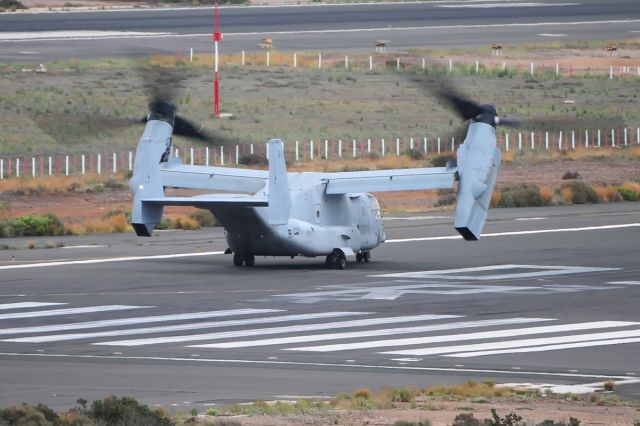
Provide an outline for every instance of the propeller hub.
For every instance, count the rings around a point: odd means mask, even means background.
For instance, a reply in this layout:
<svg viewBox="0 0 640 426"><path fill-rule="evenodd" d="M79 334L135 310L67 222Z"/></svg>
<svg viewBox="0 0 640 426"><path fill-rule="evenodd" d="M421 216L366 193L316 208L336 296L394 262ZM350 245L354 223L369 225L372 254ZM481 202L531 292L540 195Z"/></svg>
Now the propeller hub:
<svg viewBox="0 0 640 426"><path fill-rule="evenodd" d="M490 104L484 104L479 106L482 112L471 120L474 122L480 122L488 124L494 127L499 121L498 117L497 112L494 106Z"/></svg>
<svg viewBox="0 0 640 426"><path fill-rule="evenodd" d="M176 107L168 101L162 100L154 100L149 103L149 112L147 120L158 120L166 122L173 127L174 125L176 114Z"/></svg>

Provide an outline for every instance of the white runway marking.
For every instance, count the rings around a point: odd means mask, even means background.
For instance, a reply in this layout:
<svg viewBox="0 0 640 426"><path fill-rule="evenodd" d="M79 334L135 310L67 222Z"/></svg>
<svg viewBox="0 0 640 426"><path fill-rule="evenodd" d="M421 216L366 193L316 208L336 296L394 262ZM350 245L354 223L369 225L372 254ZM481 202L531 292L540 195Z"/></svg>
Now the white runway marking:
<svg viewBox="0 0 640 426"><path fill-rule="evenodd" d="M504 3L472 3L468 4L446 5L438 5L435 7L442 8L474 8L478 9L511 8L534 7L578 6L582 3L551 3L531 2L509 3Z"/></svg>
<svg viewBox="0 0 640 426"><path fill-rule="evenodd" d="M314 324L244 330L181 336L172 336L153 338L95 343L95 345L130 346L136 346L154 344L171 343L204 340L208 340L254 336L259 336L269 334L278 334L342 328L355 327L363 327L375 325L443 319L454 318L458 316L450 315L415 315L408 316L376 318Z"/></svg>
<svg viewBox="0 0 640 426"><path fill-rule="evenodd" d="M12 319L29 318L52 316L56 316L78 314L115 311L124 310L139 309L150 308L153 306L141 306L119 305L107 305L103 306L98 306L78 308L74 308L50 310L36 311L24 312L5 314L0 314L0 320Z"/></svg>
<svg viewBox="0 0 640 426"><path fill-rule="evenodd" d="M583 227L569 228L547 229L523 231L515 231L483 234L480 236L484 238L491 237L511 236L522 235L527 235L553 233L566 232L577 232L612 229L620 229L636 227L640 227L640 223L629 223L631 224L610 225ZM419 241L457 240L463 238L459 235L452 235L454 236L432 237L424 237L386 240L385 243L397 243Z"/></svg>
<svg viewBox="0 0 640 426"><path fill-rule="evenodd" d="M140 324L155 322L175 321L199 319L226 316L233 316L282 312L282 310L270 309L236 309L238 310L215 311L168 315L163 315L143 317L137 317L107 320L82 322L78 323L45 325L26 327L20 327L0 329L0 335L13 334L42 333L68 330L76 330L94 328Z"/></svg>
<svg viewBox="0 0 640 426"><path fill-rule="evenodd" d="M518 218L514 219L516 221L535 221L546 220L549 218L543 217L526 217L522 218Z"/></svg>
<svg viewBox="0 0 640 426"><path fill-rule="evenodd" d="M0 310L18 309L27 308L41 307L59 305L64 305L67 303L63 303L29 302L18 302L16 303L0 304Z"/></svg>
<svg viewBox="0 0 640 426"><path fill-rule="evenodd" d="M13 264L0 266L0 270L37 268L59 266L93 264L146 260L152 260L177 258L203 256L207 256L224 254L224 251L215 251L211 252L203 252L187 253L160 255L138 256L134 256L110 258L105 258L78 260L60 261L20 264Z"/></svg>
<svg viewBox="0 0 640 426"><path fill-rule="evenodd" d="M562 349L578 347L570 343L587 342L591 346L596 340L601 345L607 345L622 339L623 341L618 343L628 343L640 341L640 329L623 331L613 332L595 333L576 335L566 335L554 337L530 339L524 339L475 344L427 348L404 351L395 351L383 352L386 354L421 356L443 354L449 354L446 356L465 357L504 353L509 353L508 349L514 349L527 348L521 352L533 351L534 347L538 347L538 351L546 351L553 346L557 349Z"/></svg>
<svg viewBox="0 0 640 426"><path fill-rule="evenodd" d="M86 333L76 333L53 335L28 337L2 340L8 342L27 342L32 343L51 342L82 339L131 335L159 333L209 328L213 328L270 323L289 321L299 321L323 318L330 318L344 316L363 315L368 314L365 312L324 312L326 313L303 314L236 320L231 320L207 322L183 324L170 326L162 326L98 332Z"/></svg>
<svg viewBox="0 0 640 426"><path fill-rule="evenodd" d="M477 280L481 281L507 279L536 278L536 277L553 276L573 274L612 271L621 269L619 268L610 268L588 267L563 266L523 265L513 264L508 264L504 265L492 265L488 266L442 270L423 271L370 275L374 277L413 278L460 280ZM473 273L491 271L508 271L511 270L526 270L521 272L505 273L487 275L475 274ZM532 270L535 272L524 272L527 270Z"/></svg>
<svg viewBox="0 0 640 426"><path fill-rule="evenodd" d="M568 35L559 33L558 34L550 33L541 33L536 35L543 37L553 37L557 38L561 37L565 37Z"/></svg>
<svg viewBox="0 0 640 426"><path fill-rule="evenodd" d="M293 344L308 342L357 338L394 335L446 330L455 330L465 328L486 327L511 324L516 324L545 321L550 321L553 319L541 318L509 318L505 319L485 320L463 322L459 322L421 326L351 332L300 336L249 341L240 341L198 345L193 345L189 347L210 348L235 348L265 346L270 345Z"/></svg>
<svg viewBox="0 0 640 426"><path fill-rule="evenodd" d="M521 353L539 352L566 349L570 349L590 347L604 346L633 343L640 343L640 338L624 338L622 339L596 340L576 343L556 344L532 347L483 351L463 353L446 354L443 356L454 357L471 357L498 354Z"/></svg>
<svg viewBox="0 0 640 426"><path fill-rule="evenodd" d="M0 32L0 42L15 42L31 40L49 41L58 40L93 40L102 39L125 38L136 38L170 35L174 33L162 32L147 32L125 31L104 31L82 30L76 31L43 31L21 32Z"/></svg>
<svg viewBox="0 0 640 426"><path fill-rule="evenodd" d="M607 284L620 285L640 285L640 281L615 281L611 282L607 282Z"/></svg>
<svg viewBox="0 0 640 426"><path fill-rule="evenodd" d="M317 346L291 348L285 349L295 351L326 352L396 346L405 346L469 340L489 339L538 334L558 333L562 332L631 326L640 324L636 322L610 321L598 321L593 322L521 328L459 334L397 339L393 339L351 343ZM427 351L430 349L417 349L412 349L414 350L381 352L385 354L416 356L424 355L420 351Z"/></svg>

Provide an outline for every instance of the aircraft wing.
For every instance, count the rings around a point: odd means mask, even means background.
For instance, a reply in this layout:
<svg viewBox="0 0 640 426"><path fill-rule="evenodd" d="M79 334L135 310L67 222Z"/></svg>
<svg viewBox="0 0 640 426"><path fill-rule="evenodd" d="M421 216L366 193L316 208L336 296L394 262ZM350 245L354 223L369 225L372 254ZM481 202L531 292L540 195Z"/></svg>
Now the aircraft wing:
<svg viewBox="0 0 640 426"><path fill-rule="evenodd" d="M355 192L378 192L433 189L453 188L457 167L434 167L432 168L399 169L387 170L329 173L325 175L327 182L326 194L341 194Z"/></svg>
<svg viewBox="0 0 640 426"><path fill-rule="evenodd" d="M168 163L165 167L161 167L160 171L160 175L162 182L162 186L167 187L233 191L255 193L262 189L268 183L268 171L264 170L259 170L223 167L197 166L172 163Z"/></svg>
<svg viewBox="0 0 640 426"><path fill-rule="evenodd" d="M201 208L226 207L238 207L261 206L267 206L268 202L267 198L263 197L250 196L245 194L209 194L207 195L200 195L189 197L159 197L143 198L141 202L149 205L172 206L193 206Z"/></svg>

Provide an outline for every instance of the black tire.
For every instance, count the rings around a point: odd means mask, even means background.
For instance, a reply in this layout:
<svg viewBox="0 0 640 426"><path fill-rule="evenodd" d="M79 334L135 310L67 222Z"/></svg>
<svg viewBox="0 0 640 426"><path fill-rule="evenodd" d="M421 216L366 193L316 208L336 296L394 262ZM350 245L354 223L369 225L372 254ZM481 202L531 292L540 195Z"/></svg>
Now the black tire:
<svg viewBox="0 0 640 426"><path fill-rule="evenodd" d="M255 262L255 256L253 255L248 255L244 257L245 264L247 267L251 267L254 266Z"/></svg>
<svg viewBox="0 0 640 426"><path fill-rule="evenodd" d="M244 261L244 256L238 253L234 253L233 260L233 262L236 267L240 267L243 265Z"/></svg>
<svg viewBox="0 0 640 426"><path fill-rule="evenodd" d="M335 265L336 269L342 270L346 268L347 263L345 255L341 252L335 254L334 267Z"/></svg>
<svg viewBox="0 0 640 426"><path fill-rule="evenodd" d="M371 255L369 251L365 251L367 252L363 252L363 260L365 263L369 263L371 260Z"/></svg>
<svg viewBox="0 0 640 426"><path fill-rule="evenodd" d="M361 263L363 262L363 254L360 252L359 251L356 255L356 262Z"/></svg>
<svg viewBox="0 0 640 426"><path fill-rule="evenodd" d="M325 261L325 265L327 269L331 269L334 265L333 254L329 254L331 255L327 255Z"/></svg>

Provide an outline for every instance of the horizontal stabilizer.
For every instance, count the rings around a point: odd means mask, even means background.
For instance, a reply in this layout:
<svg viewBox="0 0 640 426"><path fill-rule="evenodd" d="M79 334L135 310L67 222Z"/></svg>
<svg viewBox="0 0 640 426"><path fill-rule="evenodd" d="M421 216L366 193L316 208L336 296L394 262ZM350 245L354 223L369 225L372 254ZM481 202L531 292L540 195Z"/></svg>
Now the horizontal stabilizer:
<svg viewBox="0 0 640 426"><path fill-rule="evenodd" d="M151 205L174 206L192 206L204 208L223 207L243 207L268 206L268 202L266 198L248 196L244 194L212 194L208 195L201 195L189 197L161 197L147 198L140 200L145 204Z"/></svg>

